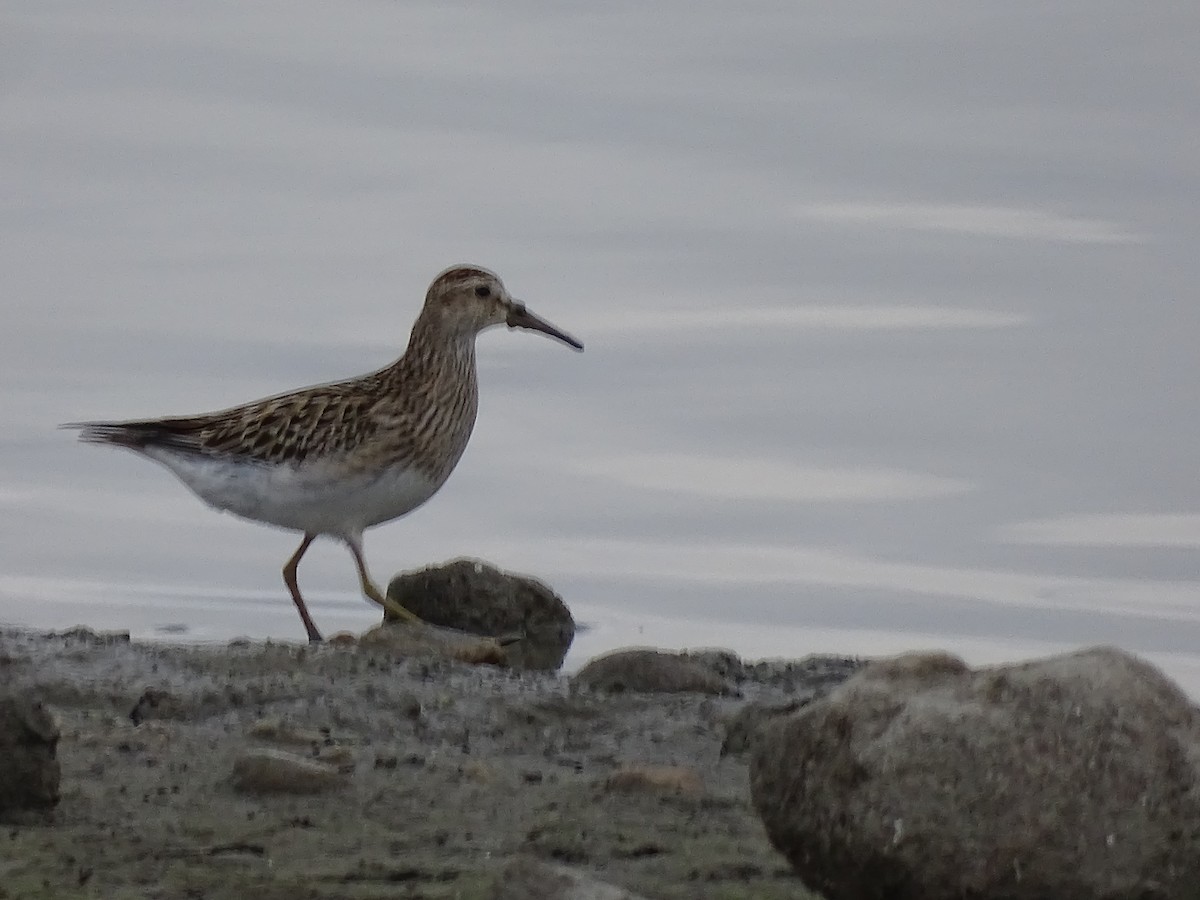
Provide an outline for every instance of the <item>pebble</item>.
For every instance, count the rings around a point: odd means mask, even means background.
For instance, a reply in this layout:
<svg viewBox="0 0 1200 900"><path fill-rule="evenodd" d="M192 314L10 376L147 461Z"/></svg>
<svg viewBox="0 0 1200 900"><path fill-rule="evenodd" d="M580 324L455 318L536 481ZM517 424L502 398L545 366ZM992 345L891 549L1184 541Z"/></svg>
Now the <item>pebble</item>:
<svg viewBox="0 0 1200 900"><path fill-rule="evenodd" d="M252 749L243 752L234 762L232 776L234 788L245 793L270 793L315 794L341 787L347 783L347 779L333 766L292 753L275 749Z"/></svg>

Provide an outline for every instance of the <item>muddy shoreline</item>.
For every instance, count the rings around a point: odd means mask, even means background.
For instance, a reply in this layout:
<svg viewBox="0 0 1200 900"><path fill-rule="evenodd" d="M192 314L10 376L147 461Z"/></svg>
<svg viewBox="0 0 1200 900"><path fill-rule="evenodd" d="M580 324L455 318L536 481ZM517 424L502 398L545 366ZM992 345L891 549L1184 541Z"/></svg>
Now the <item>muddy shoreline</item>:
<svg viewBox="0 0 1200 900"><path fill-rule="evenodd" d="M532 859L562 866L649 898L811 898L770 845L748 799L746 762L736 750L748 703L774 705L807 695L851 664L837 658L749 665L724 652L695 656L730 688L720 692L637 693L588 690L557 674L525 673L351 641L314 647L246 641L200 646L131 643L125 635L76 630L64 634L0 631L0 667L7 692L40 698L60 725L61 799L48 819L14 820L1 833L0 898L469 898L497 897L515 860ZM280 761L312 762L315 774L257 772Z"/></svg>

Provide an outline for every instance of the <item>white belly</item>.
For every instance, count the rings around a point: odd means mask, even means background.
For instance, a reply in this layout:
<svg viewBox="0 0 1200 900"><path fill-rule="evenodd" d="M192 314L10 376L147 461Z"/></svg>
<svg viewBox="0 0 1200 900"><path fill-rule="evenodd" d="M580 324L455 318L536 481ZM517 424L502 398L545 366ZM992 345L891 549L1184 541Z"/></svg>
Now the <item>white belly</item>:
<svg viewBox="0 0 1200 900"><path fill-rule="evenodd" d="M298 531L344 537L360 534L365 528L403 516L428 500L442 486L416 470L396 467L378 473L345 475L326 465L295 466L248 463L176 454L148 448L145 454L166 466L200 498L213 507L248 519Z"/></svg>

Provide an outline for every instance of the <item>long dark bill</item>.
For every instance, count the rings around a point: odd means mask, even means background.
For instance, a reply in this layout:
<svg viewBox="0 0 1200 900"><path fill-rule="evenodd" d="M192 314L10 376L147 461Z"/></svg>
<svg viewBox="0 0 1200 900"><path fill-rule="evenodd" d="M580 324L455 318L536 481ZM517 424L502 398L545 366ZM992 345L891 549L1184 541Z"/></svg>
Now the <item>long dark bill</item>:
<svg viewBox="0 0 1200 900"><path fill-rule="evenodd" d="M506 323L511 328L522 328L541 332L560 341L581 352L584 348L581 342L529 311L523 303L516 301L512 306L507 315Z"/></svg>

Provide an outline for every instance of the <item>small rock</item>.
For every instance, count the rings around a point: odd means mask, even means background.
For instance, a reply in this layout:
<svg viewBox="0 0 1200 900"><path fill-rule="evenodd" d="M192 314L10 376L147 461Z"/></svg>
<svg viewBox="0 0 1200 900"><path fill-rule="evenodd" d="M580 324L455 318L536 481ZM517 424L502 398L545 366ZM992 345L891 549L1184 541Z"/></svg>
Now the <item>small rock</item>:
<svg viewBox="0 0 1200 900"><path fill-rule="evenodd" d="M15 696L0 696L0 818L27 812L47 812L59 802L60 766L56 755L59 731L53 716L42 703Z"/></svg>
<svg viewBox="0 0 1200 900"><path fill-rule="evenodd" d="M254 749L243 752L235 761L233 767L233 784L237 790L247 793L270 793L315 794L343 786L347 781L338 770L331 765L291 753L275 749Z"/></svg>
<svg viewBox="0 0 1200 900"><path fill-rule="evenodd" d="M857 898L897 900L1154 898L1158 900L1195 900L1200 879L1200 709L1152 666L1120 650L1102 648L1027 663L973 671L949 654L915 654L874 663L823 698L763 726L751 749L751 797L771 838L808 886L834 900Z"/></svg>
<svg viewBox="0 0 1200 900"><path fill-rule="evenodd" d="M618 887L596 880L586 873L565 866L549 864L529 857L518 857L500 873L490 893L486 895L487 900L644 900L644 898Z"/></svg>
<svg viewBox="0 0 1200 900"><path fill-rule="evenodd" d="M715 695L727 695L735 693L734 689L712 670L686 655L651 649L618 650L590 661L572 678L572 688L580 687L613 693L625 692L664 693L691 692Z"/></svg>
<svg viewBox="0 0 1200 900"><path fill-rule="evenodd" d="M630 793L666 793L696 795L703 793L704 785L700 775L692 769L672 766L626 766L611 774L604 782L605 788L611 791Z"/></svg>
<svg viewBox="0 0 1200 900"><path fill-rule="evenodd" d="M507 658L507 648L501 647L493 638L484 638L454 630L426 624L385 623L366 631L359 639L359 646L368 650L384 650L394 654L409 657L438 657L451 659L471 664L484 664L505 665Z"/></svg>
<svg viewBox="0 0 1200 900"><path fill-rule="evenodd" d="M575 635L575 624L570 612L559 596L547 586L534 578L504 572L482 561L467 559L458 559L442 565L397 575L388 586L387 595L431 624L498 639L502 643L505 663L515 669L558 670ZM464 661L494 662L489 659Z"/></svg>

